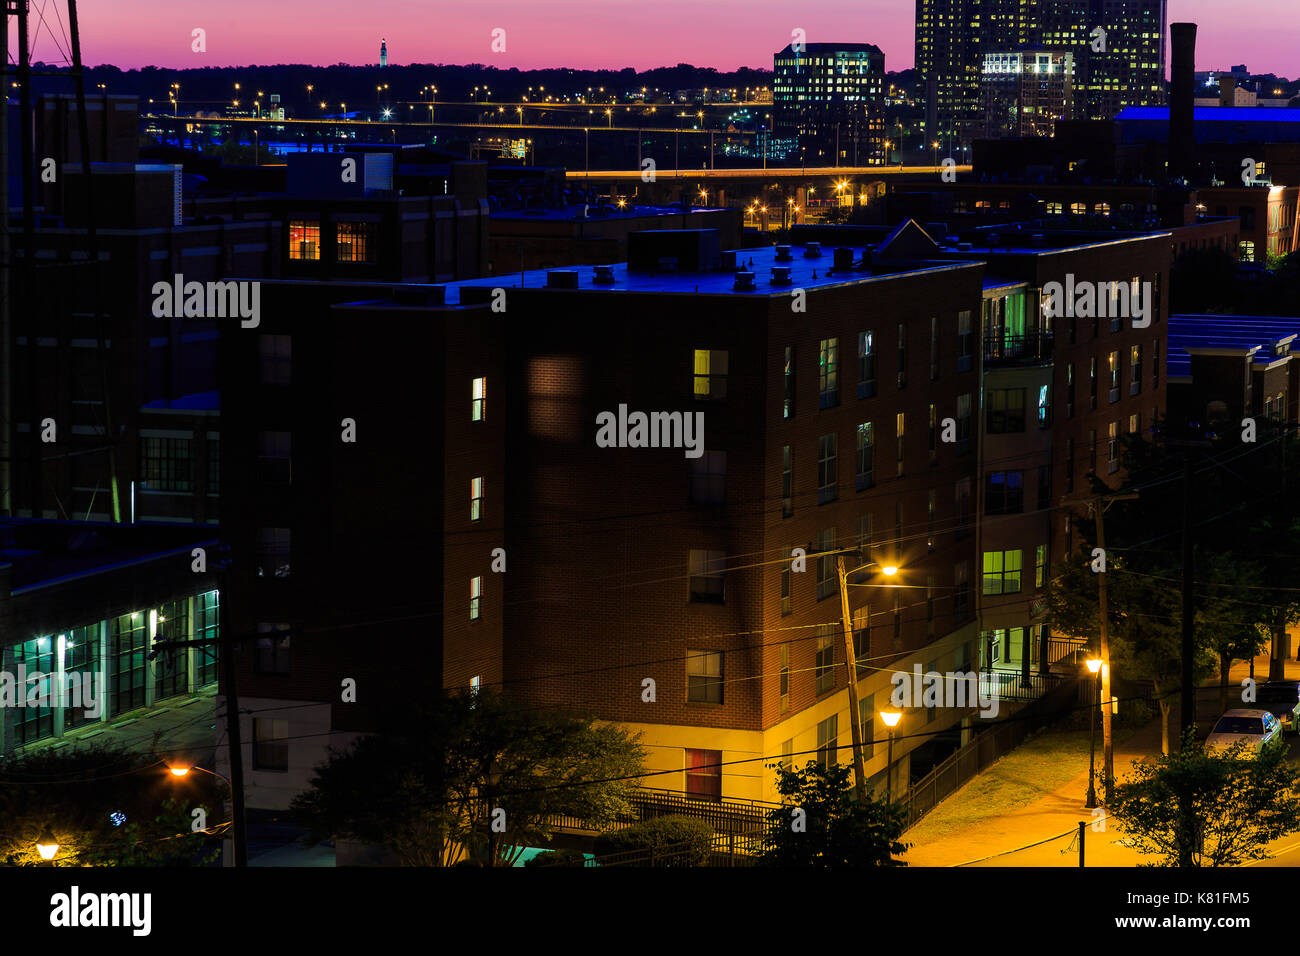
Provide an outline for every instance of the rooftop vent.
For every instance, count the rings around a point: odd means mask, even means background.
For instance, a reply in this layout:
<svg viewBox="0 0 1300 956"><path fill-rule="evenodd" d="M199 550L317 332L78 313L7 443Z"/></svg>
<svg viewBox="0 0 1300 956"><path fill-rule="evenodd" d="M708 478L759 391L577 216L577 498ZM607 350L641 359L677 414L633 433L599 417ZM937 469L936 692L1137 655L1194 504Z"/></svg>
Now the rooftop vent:
<svg viewBox="0 0 1300 956"><path fill-rule="evenodd" d="M1040 233L1032 235L1031 239L1031 245L1038 248L1046 247L1047 243L1047 237L1043 234Z"/></svg>
<svg viewBox="0 0 1300 956"><path fill-rule="evenodd" d="M792 254L792 247L789 245L775 245L775 261L791 261L793 257Z"/></svg>
<svg viewBox="0 0 1300 956"><path fill-rule="evenodd" d="M847 270L852 268L855 257L853 248L843 247L836 247L833 252L834 260L833 264L836 271Z"/></svg>
<svg viewBox="0 0 1300 956"><path fill-rule="evenodd" d="M735 273L734 286L734 290L739 291L753 291L755 288L755 276L754 272L747 270L742 270Z"/></svg>
<svg viewBox="0 0 1300 956"><path fill-rule="evenodd" d="M615 282L614 267L611 265L595 265L593 281L596 284L611 284Z"/></svg>
<svg viewBox="0 0 1300 956"><path fill-rule="evenodd" d="M966 241L958 242L957 248L959 251L968 252L973 250L973 243Z"/></svg>
<svg viewBox="0 0 1300 956"><path fill-rule="evenodd" d="M736 262L737 256L735 250L725 250L720 253L720 269L723 271L734 272L736 268Z"/></svg>
<svg viewBox="0 0 1300 956"><path fill-rule="evenodd" d="M771 285L787 285L791 283L791 267L787 266L773 266L771 269Z"/></svg>
<svg viewBox="0 0 1300 956"><path fill-rule="evenodd" d="M579 273L575 270L552 270L547 272L547 288L558 289L579 289Z"/></svg>
<svg viewBox="0 0 1300 956"><path fill-rule="evenodd" d="M808 242L805 247L803 255L808 258L819 257L821 256L821 246L820 242Z"/></svg>

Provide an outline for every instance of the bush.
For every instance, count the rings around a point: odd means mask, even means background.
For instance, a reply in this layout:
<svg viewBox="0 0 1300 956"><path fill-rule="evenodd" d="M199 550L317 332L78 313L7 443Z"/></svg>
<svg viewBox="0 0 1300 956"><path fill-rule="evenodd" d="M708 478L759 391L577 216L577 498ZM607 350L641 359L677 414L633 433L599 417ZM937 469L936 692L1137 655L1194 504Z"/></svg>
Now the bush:
<svg viewBox="0 0 1300 956"><path fill-rule="evenodd" d="M683 816L665 815L641 822L626 828L600 834L595 841L594 853L598 858L612 854L639 851L647 852L647 859L637 865L649 865L648 852L673 846L675 852L667 859L654 861L656 866L699 866L707 862L711 849L713 829L707 822Z"/></svg>
<svg viewBox="0 0 1300 956"><path fill-rule="evenodd" d="M541 852L527 861L523 866L530 867L560 866L581 867L585 865L585 854L579 850L566 848L554 851Z"/></svg>

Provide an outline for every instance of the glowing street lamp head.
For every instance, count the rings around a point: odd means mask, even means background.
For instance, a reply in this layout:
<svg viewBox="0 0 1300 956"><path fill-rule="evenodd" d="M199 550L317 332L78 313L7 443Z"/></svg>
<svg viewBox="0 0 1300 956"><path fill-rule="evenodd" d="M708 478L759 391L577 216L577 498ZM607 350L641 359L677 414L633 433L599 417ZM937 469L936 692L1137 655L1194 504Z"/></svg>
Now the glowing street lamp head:
<svg viewBox="0 0 1300 956"><path fill-rule="evenodd" d="M893 728L898 724L902 716L901 712L895 711L881 711L880 714L882 720L887 727Z"/></svg>
<svg viewBox="0 0 1300 956"><path fill-rule="evenodd" d="M1091 658L1086 661L1086 666L1091 673L1096 674L1101 669L1102 661L1100 658Z"/></svg>
<svg viewBox="0 0 1300 956"><path fill-rule="evenodd" d="M47 827L36 841L36 848L41 858L47 861L53 860L58 851L60 845L57 840L48 827Z"/></svg>
<svg viewBox="0 0 1300 956"><path fill-rule="evenodd" d="M886 576L892 577L898 573L899 568L892 565L881 567L881 572Z"/></svg>
<svg viewBox="0 0 1300 956"><path fill-rule="evenodd" d="M171 774L177 777L183 777L187 775L192 768L180 765L168 767Z"/></svg>

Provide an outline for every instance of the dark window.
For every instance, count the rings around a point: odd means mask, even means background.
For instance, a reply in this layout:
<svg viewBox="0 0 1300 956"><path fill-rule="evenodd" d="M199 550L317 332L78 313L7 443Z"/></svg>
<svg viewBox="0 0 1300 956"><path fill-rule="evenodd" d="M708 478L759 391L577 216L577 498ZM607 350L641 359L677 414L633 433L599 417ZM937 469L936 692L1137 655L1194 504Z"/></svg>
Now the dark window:
<svg viewBox="0 0 1300 956"><path fill-rule="evenodd" d="M834 668L835 658L835 645L837 625L833 624L819 626L817 633L816 658L815 664L816 686L816 692L820 694L830 690L835 686Z"/></svg>
<svg viewBox="0 0 1300 956"><path fill-rule="evenodd" d="M1025 431L1025 388L1016 389L992 389L988 391L988 407L986 413L987 432L991 434L1016 433Z"/></svg>
<svg viewBox="0 0 1300 956"><path fill-rule="evenodd" d="M168 491L193 491L193 463L191 455L191 440L182 438L160 438L146 437L141 439L141 479L142 487L149 490Z"/></svg>
<svg viewBox="0 0 1300 956"><path fill-rule="evenodd" d="M713 505L724 505L727 465L727 455L725 451L704 451L700 457L690 460L689 469L690 495L691 501L696 504Z"/></svg>
<svg viewBox="0 0 1300 956"><path fill-rule="evenodd" d="M783 418L788 419L793 417L795 413L795 388L796 380L795 347L789 346L785 348L783 378Z"/></svg>
<svg viewBox="0 0 1300 956"><path fill-rule="evenodd" d="M824 409L839 405L839 390L838 369L839 359L837 338L822 339L819 344L819 407Z"/></svg>
<svg viewBox="0 0 1300 956"><path fill-rule="evenodd" d="M720 550L703 550L691 549L689 553L689 593L691 602L724 603L724 580L723 571L725 560L725 552Z"/></svg>
<svg viewBox="0 0 1300 956"><path fill-rule="evenodd" d="M957 372L971 371L973 367L973 345L972 310L962 310L958 316L958 333Z"/></svg>
<svg viewBox="0 0 1300 956"><path fill-rule="evenodd" d="M145 705L145 684L148 635L147 622L143 613L136 613L119 616L110 621L107 652L108 656L111 707L110 713L115 717Z"/></svg>
<svg viewBox="0 0 1300 956"><path fill-rule="evenodd" d="M255 643L255 672L260 674L286 676L290 675L290 644L291 636L287 633L290 626L286 623L268 623L262 622L257 625L258 636Z"/></svg>
<svg viewBox="0 0 1300 956"><path fill-rule="evenodd" d="M858 492L871 488L873 484L874 445L874 431L872 422L868 422L857 425L856 444L857 472L855 485Z"/></svg>
<svg viewBox="0 0 1300 956"><path fill-rule="evenodd" d="M873 331L865 331L858 334L859 377L858 392L858 398L870 398L876 394L876 357Z"/></svg>
<svg viewBox="0 0 1300 956"><path fill-rule="evenodd" d="M785 444L782 455L782 517L790 517L793 513L792 456L792 447Z"/></svg>
<svg viewBox="0 0 1300 956"><path fill-rule="evenodd" d="M818 503L822 504L835 500L837 496L837 436L833 433L819 437L818 470Z"/></svg>
<svg viewBox="0 0 1300 956"><path fill-rule="evenodd" d="M1023 471L1007 471L1005 472L991 472L986 477L986 515L1017 514L1023 512Z"/></svg>
<svg viewBox="0 0 1300 956"><path fill-rule="evenodd" d="M688 650L687 665L687 700L690 702L723 704L723 653L718 651Z"/></svg>
<svg viewBox="0 0 1300 956"><path fill-rule="evenodd" d="M282 772L288 772L288 720L254 717L253 722L253 764L255 770Z"/></svg>

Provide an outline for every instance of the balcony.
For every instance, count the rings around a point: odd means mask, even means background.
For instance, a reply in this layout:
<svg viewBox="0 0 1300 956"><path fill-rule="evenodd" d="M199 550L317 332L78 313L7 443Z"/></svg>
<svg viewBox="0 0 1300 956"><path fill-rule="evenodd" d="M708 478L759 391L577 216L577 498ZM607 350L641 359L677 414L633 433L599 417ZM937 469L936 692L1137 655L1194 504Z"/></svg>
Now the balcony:
<svg viewBox="0 0 1300 956"><path fill-rule="evenodd" d="M983 357L985 367L999 367L1049 364L1052 360L1054 337L1052 332L1036 332L1022 335L986 336L983 343Z"/></svg>

